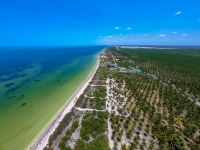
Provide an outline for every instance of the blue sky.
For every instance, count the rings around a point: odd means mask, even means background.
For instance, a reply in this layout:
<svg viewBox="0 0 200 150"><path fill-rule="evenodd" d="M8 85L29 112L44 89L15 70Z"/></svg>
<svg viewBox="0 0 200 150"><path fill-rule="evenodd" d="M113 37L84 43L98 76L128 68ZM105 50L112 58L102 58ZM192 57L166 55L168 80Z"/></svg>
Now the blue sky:
<svg viewBox="0 0 200 150"><path fill-rule="evenodd" d="M117 45L121 44L136 45L200 45L200 0L128 0L30 0L0 0L0 46L54 46L77 45Z"/></svg>

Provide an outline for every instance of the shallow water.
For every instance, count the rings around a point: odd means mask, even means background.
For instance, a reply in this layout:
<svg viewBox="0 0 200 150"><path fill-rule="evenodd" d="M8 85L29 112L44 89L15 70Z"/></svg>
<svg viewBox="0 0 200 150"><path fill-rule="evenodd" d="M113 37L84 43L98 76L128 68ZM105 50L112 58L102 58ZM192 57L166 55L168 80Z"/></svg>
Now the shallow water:
<svg viewBox="0 0 200 150"><path fill-rule="evenodd" d="M1 48L0 51L0 124L0 150L19 149L25 149L45 127L53 117L67 101L69 98L78 88L84 81L90 73L95 65L96 61L97 55L104 47L39 47L35 48Z"/></svg>

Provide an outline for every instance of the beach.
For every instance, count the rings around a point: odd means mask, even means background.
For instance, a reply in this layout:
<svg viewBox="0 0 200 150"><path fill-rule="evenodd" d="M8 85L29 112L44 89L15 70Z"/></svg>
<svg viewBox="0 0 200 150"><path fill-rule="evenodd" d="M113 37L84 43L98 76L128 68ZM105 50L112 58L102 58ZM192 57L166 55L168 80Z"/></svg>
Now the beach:
<svg viewBox="0 0 200 150"><path fill-rule="evenodd" d="M48 143L49 136L52 134L58 125L59 123L68 112L72 109L75 104L77 98L82 94L89 84L96 72L99 66L100 60L98 55L98 58L96 64L94 68L88 77L84 82L66 103L56 116L46 128L41 132L39 137L30 145L26 148L29 149L30 147L30 150L39 150L44 148Z"/></svg>

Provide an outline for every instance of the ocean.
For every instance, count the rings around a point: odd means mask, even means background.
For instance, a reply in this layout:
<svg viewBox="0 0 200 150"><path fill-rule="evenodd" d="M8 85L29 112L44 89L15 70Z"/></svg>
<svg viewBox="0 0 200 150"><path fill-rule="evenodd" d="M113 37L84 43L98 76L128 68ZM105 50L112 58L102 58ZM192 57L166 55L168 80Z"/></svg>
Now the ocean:
<svg viewBox="0 0 200 150"><path fill-rule="evenodd" d="M50 122L57 113L88 76L96 64L98 54L106 47L104 46L85 46L83 47L22 47L0 48L0 150L22 150L27 148Z"/></svg>

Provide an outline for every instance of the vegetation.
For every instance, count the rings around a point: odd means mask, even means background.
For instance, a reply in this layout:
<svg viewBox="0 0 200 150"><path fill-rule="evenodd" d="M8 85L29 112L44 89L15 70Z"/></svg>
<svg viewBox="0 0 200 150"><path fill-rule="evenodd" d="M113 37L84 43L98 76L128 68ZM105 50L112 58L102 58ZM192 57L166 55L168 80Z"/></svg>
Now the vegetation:
<svg viewBox="0 0 200 150"><path fill-rule="evenodd" d="M165 50L151 49L152 50L146 49L120 49L120 51L114 51L112 48L112 52L116 55L119 55L125 57L129 60L133 61L136 65L140 66L142 69L154 75L160 79L164 82L168 84L174 85L181 92L183 92L189 95L192 94L195 98L200 98L200 51L198 50L169 49Z"/></svg>
<svg viewBox="0 0 200 150"><path fill-rule="evenodd" d="M200 116L200 107L195 104L175 90L175 89L170 86L167 86L157 80L154 79L145 75L139 75L135 74L124 76L118 73L113 75L116 81L116 82L125 81L127 89L130 91L127 102L125 104L120 114L129 114L127 118L120 116L111 115L111 120L112 128L114 129L113 134L113 138L120 142L122 131L125 131L127 139L135 132L137 135L143 134L147 136L154 143L158 140L159 149L186 149L186 147L193 149L200 149L199 145L200 125L200 120L198 119ZM135 145L139 144L139 135L137 139L135 139ZM154 144L149 147L153 148ZM121 125L124 127L120 129ZM132 97L134 97L134 102L132 98Z"/></svg>
<svg viewBox="0 0 200 150"><path fill-rule="evenodd" d="M82 106L84 101L83 102L84 98L84 95L82 93L80 96L76 101L75 107L76 106L77 107L81 107Z"/></svg>
<svg viewBox="0 0 200 150"><path fill-rule="evenodd" d="M70 147L66 147L65 144L66 142L62 140L59 144L59 146L60 150L65 150L72 149ZM66 137L68 138L70 137ZM64 136L64 138L65 138L65 137ZM70 139L68 139L68 140L69 140Z"/></svg>
<svg viewBox="0 0 200 150"><path fill-rule="evenodd" d="M106 81L102 80L93 80L89 83L92 85L92 84L95 85L105 85L106 83Z"/></svg>
<svg viewBox="0 0 200 150"><path fill-rule="evenodd" d="M86 143L82 140L78 140L76 143L75 149L73 150L110 150L109 145L108 147L107 137L104 135L100 135L91 142L90 143Z"/></svg>
<svg viewBox="0 0 200 150"><path fill-rule="evenodd" d="M106 93L106 88L102 86L96 87L96 91L95 89L93 96L96 97L105 98L107 94Z"/></svg>
<svg viewBox="0 0 200 150"><path fill-rule="evenodd" d="M90 89L89 86L84 90L83 95L82 93L76 101L75 106L78 107L82 107L85 102L86 104L86 99L84 95L85 95L86 92L87 94Z"/></svg>
<svg viewBox="0 0 200 150"><path fill-rule="evenodd" d="M56 128L54 132L50 137L48 143L49 147L51 147L52 143L53 140L57 138L58 135L62 133L62 132L69 123L70 122L72 118L74 113L73 110L71 112L67 113L60 123L59 124L57 128Z"/></svg>
<svg viewBox="0 0 200 150"><path fill-rule="evenodd" d="M79 123L78 121L74 121L72 125L72 129L75 131L78 127Z"/></svg>
<svg viewBox="0 0 200 150"><path fill-rule="evenodd" d="M96 74L95 74L93 79L103 80L107 80L106 79L108 75L107 67L105 66L99 66L98 70L97 70Z"/></svg>
<svg viewBox="0 0 200 150"><path fill-rule="evenodd" d="M117 62L118 66L123 67L124 67L128 68L129 66L136 67L134 66L136 65L131 62L124 61L122 62L121 61Z"/></svg>
<svg viewBox="0 0 200 150"><path fill-rule="evenodd" d="M193 102L194 97L199 98L200 90L200 71L198 66L200 65L200 51L196 50L168 50L126 49L121 49L116 52L116 48L109 48L109 51L117 58L123 58L123 63L133 63L141 68L147 73L145 74L125 74L113 72L112 75L112 80L110 84L111 87L116 86L111 90L118 94L126 91L127 100L120 100L115 93L113 96L117 101L113 109L117 108L116 111L121 115L115 115L118 113L114 112L110 115L110 119L112 130L112 138L114 141L114 148L121 144L121 149L159 149L163 150L186 149L200 149L200 119L200 107ZM126 138L130 140L129 147L118 142L121 141L123 132L125 132ZM122 88L123 83L126 89Z"/></svg>
<svg viewBox="0 0 200 150"><path fill-rule="evenodd" d="M71 149L70 147L66 147L66 144L67 142L70 138L73 132L78 128L79 122L78 121L74 121L72 124L71 128L66 131L66 136L62 137L61 141L60 142L58 147L62 150L66 150Z"/></svg>
<svg viewBox="0 0 200 150"><path fill-rule="evenodd" d="M196 50L192 49L119 49L121 50L116 52L118 52L122 51L123 53L124 51L123 56L129 57L133 56L132 59L134 62L135 58L139 57L143 59L153 60L167 65L173 66L177 66L189 70L193 71L197 73L200 73L200 67L199 69L200 63L200 51L195 49ZM126 55L126 53L127 53L130 55Z"/></svg>
<svg viewBox="0 0 200 150"><path fill-rule="evenodd" d="M94 138L98 135L106 131L107 127L107 124L105 118L107 117L105 113L101 112L98 112L97 116L98 116L97 118L96 115L95 115L91 113L87 113L84 117L82 121L82 127L80 131L80 135L82 139L86 141L90 140L90 137Z"/></svg>
<svg viewBox="0 0 200 150"><path fill-rule="evenodd" d="M91 108L93 108L99 110L105 109L106 99L96 98L90 98L90 104Z"/></svg>

